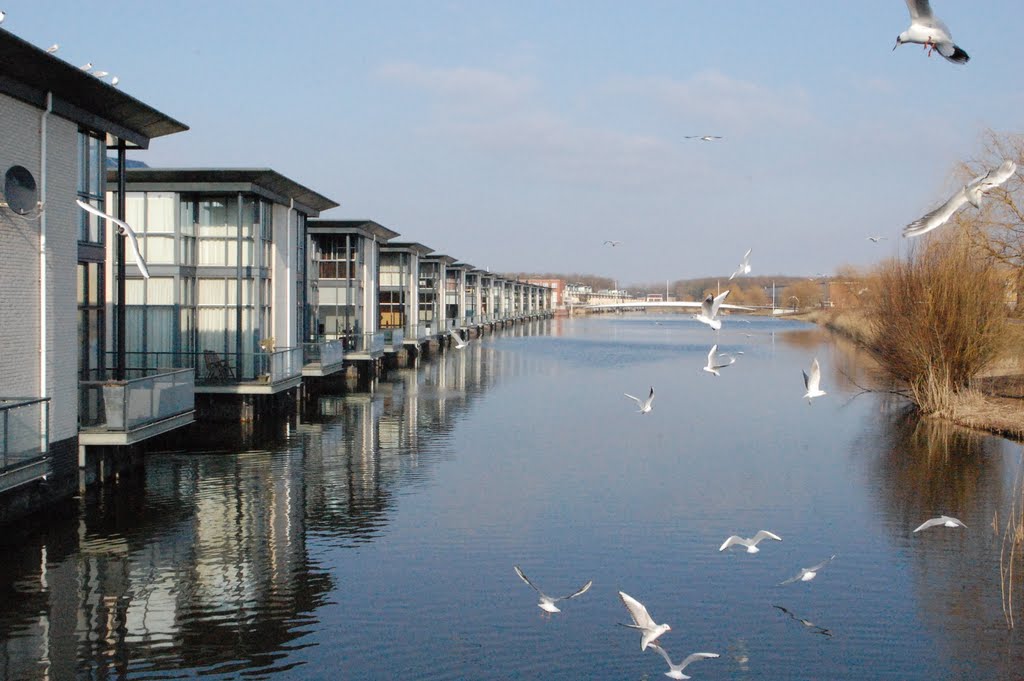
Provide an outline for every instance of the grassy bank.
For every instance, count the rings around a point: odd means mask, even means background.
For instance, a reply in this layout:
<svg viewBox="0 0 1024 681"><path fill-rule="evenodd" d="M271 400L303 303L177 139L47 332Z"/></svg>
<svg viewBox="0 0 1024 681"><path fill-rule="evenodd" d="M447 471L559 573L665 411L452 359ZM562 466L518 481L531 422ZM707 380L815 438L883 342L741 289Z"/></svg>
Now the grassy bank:
<svg viewBox="0 0 1024 681"><path fill-rule="evenodd" d="M1024 337L1024 324L1014 323L1007 326L1005 348L996 361L980 375L972 380L969 387L952 395L944 408L928 416L941 418L962 426L987 431L1017 440L1024 440ZM832 310L816 310L793 316L795 318L817 324L853 341L862 348L874 354L878 351L872 327L866 315L858 310Z"/></svg>

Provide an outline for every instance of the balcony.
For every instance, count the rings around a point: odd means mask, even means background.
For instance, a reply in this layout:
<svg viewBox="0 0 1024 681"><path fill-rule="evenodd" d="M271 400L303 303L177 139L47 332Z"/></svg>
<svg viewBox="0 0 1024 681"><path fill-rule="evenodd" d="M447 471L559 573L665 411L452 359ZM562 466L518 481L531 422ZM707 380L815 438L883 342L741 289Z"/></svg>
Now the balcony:
<svg viewBox="0 0 1024 681"><path fill-rule="evenodd" d="M384 354L386 344L384 331L374 333L350 334L342 336L346 358L351 360L364 361L377 359Z"/></svg>
<svg viewBox="0 0 1024 681"><path fill-rule="evenodd" d="M4 492L33 481L45 478L49 468L49 398L9 398L0 398L0 492Z"/></svg>
<svg viewBox="0 0 1024 681"><path fill-rule="evenodd" d="M303 347L295 347L263 352L221 353L210 350L199 352L126 352L129 373L155 367L167 367L187 369L194 369L195 393L204 394L274 394L297 386L301 383L303 364Z"/></svg>
<svg viewBox="0 0 1024 681"><path fill-rule="evenodd" d="M384 336L384 351L387 353L396 353L401 350L405 339L405 334L404 329L384 329L382 332Z"/></svg>
<svg viewBox="0 0 1024 681"><path fill-rule="evenodd" d="M303 361L302 376L322 377L330 375L342 370L344 358L343 342L339 340L326 340L317 342L303 344Z"/></svg>
<svg viewBox="0 0 1024 681"><path fill-rule="evenodd" d="M193 369L135 369L126 374L132 377L125 380L101 380L79 381L79 445L96 445L127 446L193 423L195 385Z"/></svg>

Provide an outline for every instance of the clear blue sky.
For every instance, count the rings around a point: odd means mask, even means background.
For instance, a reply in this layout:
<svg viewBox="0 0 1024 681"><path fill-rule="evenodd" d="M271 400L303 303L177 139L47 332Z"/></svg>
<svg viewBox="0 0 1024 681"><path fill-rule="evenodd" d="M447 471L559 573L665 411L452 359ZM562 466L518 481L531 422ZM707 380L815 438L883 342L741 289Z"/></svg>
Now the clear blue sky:
<svg viewBox="0 0 1024 681"><path fill-rule="evenodd" d="M984 130L1020 132L1024 102L1019 54L1024 1L934 0L932 5L972 60L961 68L909 44L889 51L910 20L903 0L696 1L512 0L281 2L182 1L170 3L7 0L4 28L42 47L60 43L59 56L76 65L90 62L121 77L121 89L191 126L191 131L154 142L148 152L133 155L153 166L270 167L342 204L326 217L373 219L411 239L491 271L584 271L634 283L729 273L749 247L754 274L831 272L842 263L865 265L897 251L901 226L935 206L953 186L950 175L955 163L978 152ZM723 134L720 144L689 142L684 135ZM870 233L890 236L877 246L864 239ZM605 238L624 241L617 249L601 245Z"/></svg>

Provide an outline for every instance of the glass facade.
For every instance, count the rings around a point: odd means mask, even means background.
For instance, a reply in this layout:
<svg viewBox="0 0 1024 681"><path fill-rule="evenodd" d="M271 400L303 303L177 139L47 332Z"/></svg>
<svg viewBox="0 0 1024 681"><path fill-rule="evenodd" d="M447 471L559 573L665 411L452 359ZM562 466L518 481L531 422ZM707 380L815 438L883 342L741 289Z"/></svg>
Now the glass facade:
<svg viewBox="0 0 1024 681"><path fill-rule="evenodd" d="M359 322L362 310L362 300L365 284L359 274L365 258L365 239L356 234L317 234L316 242L319 253L319 302L318 316L321 334L328 339L336 339L362 333Z"/></svg>
<svg viewBox="0 0 1024 681"><path fill-rule="evenodd" d="M104 139L81 130L78 137L78 163L77 194L79 199L105 212L106 147ZM78 241L93 244L103 244L106 225L104 219L80 209L78 237Z"/></svg>
<svg viewBox="0 0 1024 681"><path fill-rule="evenodd" d="M105 251L101 248L105 242L105 221L76 207L78 217L77 300L78 322L78 366L79 380L101 380L106 378L106 328ZM105 212L106 145L103 139L84 130L78 133L77 166L78 170L76 192L79 199ZM90 404L86 392L80 392L79 416L85 420L99 408L97 403Z"/></svg>

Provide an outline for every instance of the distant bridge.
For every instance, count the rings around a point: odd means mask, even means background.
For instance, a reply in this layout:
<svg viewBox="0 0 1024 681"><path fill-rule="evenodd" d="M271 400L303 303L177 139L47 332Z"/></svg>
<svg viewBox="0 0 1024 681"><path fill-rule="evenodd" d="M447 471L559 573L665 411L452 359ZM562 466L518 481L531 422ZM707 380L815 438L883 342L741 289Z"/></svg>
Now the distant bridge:
<svg viewBox="0 0 1024 681"><path fill-rule="evenodd" d="M582 304L571 306L576 309L589 310L643 309L650 308L701 308L702 302L695 301L649 301L631 300L611 303ZM790 314L792 310L784 310L770 306L746 306L727 304L722 303L720 309L743 311L771 310L773 314Z"/></svg>

